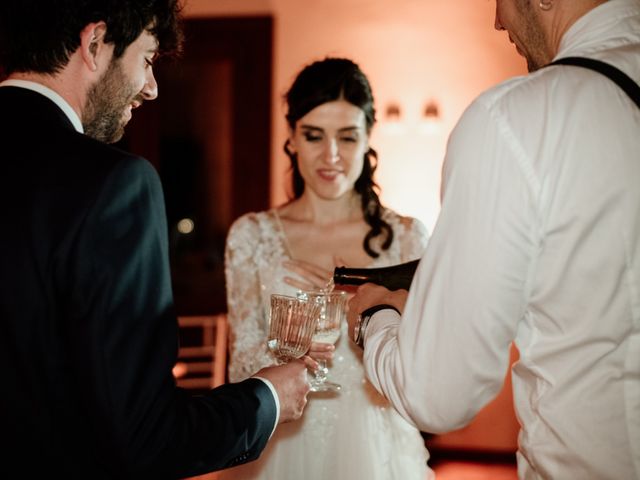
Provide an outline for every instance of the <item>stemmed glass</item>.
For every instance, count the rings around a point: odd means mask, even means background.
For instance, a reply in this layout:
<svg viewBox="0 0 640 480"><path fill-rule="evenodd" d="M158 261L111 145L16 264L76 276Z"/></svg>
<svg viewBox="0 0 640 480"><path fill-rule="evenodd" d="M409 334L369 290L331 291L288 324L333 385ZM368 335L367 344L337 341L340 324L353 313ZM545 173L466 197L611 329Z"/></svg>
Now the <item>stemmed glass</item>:
<svg viewBox="0 0 640 480"><path fill-rule="evenodd" d="M289 360L302 357L309 349L320 313L321 306L318 302L282 295L272 294L270 300L270 325L267 345L281 363L285 363Z"/></svg>
<svg viewBox="0 0 640 480"><path fill-rule="evenodd" d="M346 304L348 296L345 291L334 290L330 292L324 291L304 291L298 292L298 298L320 305L320 310L318 316L318 320L312 340L314 342L335 344L340 336L341 325L346 313ZM329 369L325 360L318 360L319 368L315 370L314 376L311 380L311 391L316 392L332 392L336 393L340 391L342 385L328 380Z"/></svg>

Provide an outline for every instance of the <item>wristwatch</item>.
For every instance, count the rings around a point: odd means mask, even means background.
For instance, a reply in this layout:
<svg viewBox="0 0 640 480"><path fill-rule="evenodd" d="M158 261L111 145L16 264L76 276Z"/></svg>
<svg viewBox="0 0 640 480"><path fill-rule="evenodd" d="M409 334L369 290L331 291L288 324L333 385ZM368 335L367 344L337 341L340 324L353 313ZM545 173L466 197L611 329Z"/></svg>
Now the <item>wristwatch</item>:
<svg viewBox="0 0 640 480"><path fill-rule="evenodd" d="M371 317L380 310L391 309L400 314L400 311L394 306L386 304L382 304L380 305L376 305L365 310L359 315L354 326L354 341L360 348L364 349L364 338L367 327Z"/></svg>

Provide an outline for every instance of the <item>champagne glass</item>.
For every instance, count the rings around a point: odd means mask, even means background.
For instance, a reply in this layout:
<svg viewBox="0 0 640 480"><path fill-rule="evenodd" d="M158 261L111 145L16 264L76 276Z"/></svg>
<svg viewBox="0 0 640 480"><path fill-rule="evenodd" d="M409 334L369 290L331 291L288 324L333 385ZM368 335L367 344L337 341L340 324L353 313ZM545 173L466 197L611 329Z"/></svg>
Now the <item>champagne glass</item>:
<svg viewBox="0 0 640 480"><path fill-rule="evenodd" d="M320 308L318 320L312 340L314 342L335 344L339 338L342 322L345 318L348 294L344 291L335 290L330 292L326 291L302 291L298 293L298 298L308 300L309 302L318 304ZM315 370L314 376L311 380L311 391L316 392L331 392L336 393L340 391L342 385L328 380L329 369L325 360L318 360L319 368Z"/></svg>
<svg viewBox="0 0 640 480"><path fill-rule="evenodd" d="M321 306L318 302L282 295L272 294L270 298L270 324L267 342L268 347L281 363L285 363L289 360L302 357L309 349L320 313Z"/></svg>

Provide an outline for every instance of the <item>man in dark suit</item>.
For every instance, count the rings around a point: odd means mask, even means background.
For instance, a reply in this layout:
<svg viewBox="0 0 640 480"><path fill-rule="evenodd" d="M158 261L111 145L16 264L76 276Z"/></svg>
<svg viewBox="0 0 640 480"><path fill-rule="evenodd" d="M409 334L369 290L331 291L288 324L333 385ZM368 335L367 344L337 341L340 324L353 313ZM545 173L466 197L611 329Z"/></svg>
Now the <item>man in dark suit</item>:
<svg viewBox="0 0 640 480"><path fill-rule="evenodd" d="M300 361L264 369L245 382L224 385L196 398L176 387L171 371L177 357L177 332L168 265L166 223L162 190L157 174L148 161L106 145L119 139L133 109L158 96L152 66L157 55L180 48L179 8L175 0L2 0L0 7L0 61L9 79L0 85L0 233L0 430L4 440L0 455L2 471L20 472L20 478L42 478L46 475L88 479L177 478L232 466L257 458L278 423L301 417L308 390L305 365Z"/></svg>

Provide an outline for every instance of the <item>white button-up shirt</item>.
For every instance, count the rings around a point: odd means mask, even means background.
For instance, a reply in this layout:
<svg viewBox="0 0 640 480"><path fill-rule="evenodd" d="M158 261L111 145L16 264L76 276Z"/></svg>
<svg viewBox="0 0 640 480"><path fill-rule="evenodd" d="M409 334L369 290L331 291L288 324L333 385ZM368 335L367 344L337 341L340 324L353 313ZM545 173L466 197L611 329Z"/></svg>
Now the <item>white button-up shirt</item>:
<svg viewBox="0 0 640 480"><path fill-rule="evenodd" d="M522 479L640 479L640 110L618 85L601 74L581 67L553 66L503 83L480 96L466 111L451 136L445 161L441 215L412 285L402 318L386 309L374 315L366 332L365 367L370 380L405 417L425 431L443 432L464 426L500 389L509 360L509 345L514 340L521 355L512 372L515 406L520 423L518 472ZM579 19L563 37L557 57L584 56L606 60L640 82L640 3L636 0L610 0Z"/></svg>

